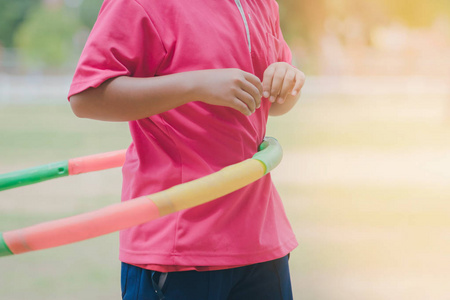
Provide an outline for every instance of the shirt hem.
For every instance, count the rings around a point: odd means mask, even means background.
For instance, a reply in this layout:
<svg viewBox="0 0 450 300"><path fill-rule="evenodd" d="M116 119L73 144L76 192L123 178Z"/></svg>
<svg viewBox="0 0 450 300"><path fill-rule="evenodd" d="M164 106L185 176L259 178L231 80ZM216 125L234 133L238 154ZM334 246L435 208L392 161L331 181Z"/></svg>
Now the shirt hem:
<svg viewBox="0 0 450 300"><path fill-rule="evenodd" d="M141 267L146 266L150 266L148 269L161 272L169 272L177 269L184 271L190 270L207 271L210 269L218 270L223 269L227 269L269 261L280 258L285 256L295 249L299 245L295 237L284 244L274 249L270 249L262 252L255 253L235 254L231 255L226 253L202 254L197 254L193 255L187 254L172 254L168 255L164 254L144 253L132 253L120 248L119 260L125 263Z"/></svg>

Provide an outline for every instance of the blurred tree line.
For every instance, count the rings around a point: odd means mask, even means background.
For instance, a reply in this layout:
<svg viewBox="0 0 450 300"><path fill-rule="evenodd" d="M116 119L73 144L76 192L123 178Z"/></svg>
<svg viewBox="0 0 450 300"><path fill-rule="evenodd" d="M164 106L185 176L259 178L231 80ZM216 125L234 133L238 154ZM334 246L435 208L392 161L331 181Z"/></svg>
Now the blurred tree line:
<svg viewBox="0 0 450 300"><path fill-rule="evenodd" d="M77 59L89 31L94 24L103 0L45 0L41 1L29 0L12 1L8 0L0 0L0 56L3 50L14 49L18 56L21 64L32 69L57 68L72 63Z"/></svg>
<svg viewBox="0 0 450 300"><path fill-rule="evenodd" d="M321 39L330 30L346 43L345 39L357 30L362 37L366 45L371 46L373 42L374 32L377 28L390 26L395 23L412 28L426 28L432 26L438 18L445 18L448 22L450 15L450 0L430 0L426 1L410 0L279 0L281 24L286 39L292 47L299 47L303 59L300 63L303 67L314 72L317 55L320 51Z"/></svg>
<svg viewBox="0 0 450 300"><path fill-rule="evenodd" d="M0 0L0 49L16 48L21 61L35 67L47 66L54 67L60 67L77 59L89 31L94 23L103 0L22 0L18 1ZM450 16L450 5L448 0L430 0L426 1L394 0L278 0L280 7L281 24L286 40L296 49L303 49L305 57L312 59L320 46L320 40L327 26L334 26L333 21L342 21L353 18L360 19L364 25L360 30L364 31L367 44L371 44L371 37L370 33L376 26L382 26L391 22L399 22L408 26L419 27L430 26L437 17L441 15Z"/></svg>

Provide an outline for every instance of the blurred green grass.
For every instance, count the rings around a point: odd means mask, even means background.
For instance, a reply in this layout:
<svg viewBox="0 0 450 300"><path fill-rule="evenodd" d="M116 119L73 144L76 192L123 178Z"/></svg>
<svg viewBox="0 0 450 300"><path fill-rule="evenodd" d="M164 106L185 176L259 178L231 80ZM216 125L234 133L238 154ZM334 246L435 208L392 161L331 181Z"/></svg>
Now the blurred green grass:
<svg viewBox="0 0 450 300"><path fill-rule="evenodd" d="M282 163L273 173L273 178L284 200L287 213L301 245L291 255L292 280L296 299L319 300L360 299L448 299L450 290L447 286L450 272L450 250L449 219L450 165L444 154L450 150L450 112L447 108L450 98L394 95L388 97L331 95L307 96L286 116L270 119L267 134L276 137L284 147L285 157ZM1 279L2 299L120 299L120 282L117 233L107 236L59 248L0 259ZM37 105L21 106L0 106L0 173L79 156L126 148L130 141L126 124L80 120L73 116L68 105L41 106ZM99 208L119 201L121 178L120 169L60 179L0 193L0 231L6 231Z"/></svg>
<svg viewBox="0 0 450 300"><path fill-rule="evenodd" d="M44 161L51 161L100 152L125 148L129 145L128 128L125 123L112 123L89 120L80 121L71 113L69 105L9 105L1 107L0 118L2 141L0 145L0 152L2 156L2 165L9 162L16 164L20 162L29 163L35 162L40 159Z"/></svg>

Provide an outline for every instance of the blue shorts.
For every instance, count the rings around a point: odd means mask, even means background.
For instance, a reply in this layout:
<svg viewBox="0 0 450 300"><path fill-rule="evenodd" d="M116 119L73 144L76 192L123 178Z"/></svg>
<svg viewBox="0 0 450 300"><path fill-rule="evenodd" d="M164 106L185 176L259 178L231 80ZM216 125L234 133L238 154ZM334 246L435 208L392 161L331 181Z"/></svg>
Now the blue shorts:
<svg viewBox="0 0 450 300"><path fill-rule="evenodd" d="M271 261L237 268L223 270L202 272L192 271L162 273L144 269L122 262L121 280L122 292L122 298L126 300L159 300L163 299L170 300L249 300L253 299L264 300L293 300L288 261L288 256Z"/></svg>

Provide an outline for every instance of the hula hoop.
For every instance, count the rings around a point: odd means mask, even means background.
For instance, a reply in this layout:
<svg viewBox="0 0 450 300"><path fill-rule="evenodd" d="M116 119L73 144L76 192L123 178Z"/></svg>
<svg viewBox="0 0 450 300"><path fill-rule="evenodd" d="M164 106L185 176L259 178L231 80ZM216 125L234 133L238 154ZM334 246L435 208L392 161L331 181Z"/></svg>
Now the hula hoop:
<svg viewBox="0 0 450 300"><path fill-rule="evenodd" d="M98 210L66 218L39 224L21 229L0 233L0 256L6 256L65 245L107 234L151 221L160 217L185 209L194 207L208 202L237 190L259 179L268 173L280 163L282 156L282 150L276 139L267 137L259 147L259 151L251 158L224 168L217 172L195 180L175 186L163 191L105 207Z"/></svg>

